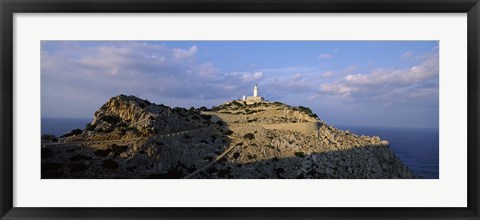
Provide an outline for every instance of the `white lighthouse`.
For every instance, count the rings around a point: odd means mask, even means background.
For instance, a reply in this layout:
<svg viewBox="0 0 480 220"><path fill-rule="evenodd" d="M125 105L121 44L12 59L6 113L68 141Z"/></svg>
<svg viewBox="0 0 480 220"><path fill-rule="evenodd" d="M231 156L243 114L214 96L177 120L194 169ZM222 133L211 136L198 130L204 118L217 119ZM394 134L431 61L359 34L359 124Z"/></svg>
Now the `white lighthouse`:
<svg viewBox="0 0 480 220"><path fill-rule="evenodd" d="M263 102L264 101L263 97L259 96L258 93L258 86L256 83L253 90L253 96L248 96L246 100L247 105L248 104L251 104L259 102Z"/></svg>

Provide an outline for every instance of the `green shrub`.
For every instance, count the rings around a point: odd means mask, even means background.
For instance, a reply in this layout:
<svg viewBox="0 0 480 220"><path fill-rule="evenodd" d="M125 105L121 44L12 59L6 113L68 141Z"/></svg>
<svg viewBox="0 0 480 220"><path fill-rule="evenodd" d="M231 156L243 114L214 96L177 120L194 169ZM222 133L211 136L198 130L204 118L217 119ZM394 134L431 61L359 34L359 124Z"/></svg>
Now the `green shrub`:
<svg viewBox="0 0 480 220"><path fill-rule="evenodd" d="M275 149L275 147L271 145L267 145L265 146L271 149Z"/></svg>
<svg viewBox="0 0 480 220"><path fill-rule="evenodd" d="M68 133L61 136L62 137L70 137L70 136L82 134L82 130L78 129L75 129L73 130Z"/></svg>
<svg viewBox="0 0 480 220"><path fill-rule="evenodd" d="M252 140L255 138L254 134L250 133L248 133L243 136L245 139Z"/></svg>
<svg viewBox="0 0 480 220"><path fill-rule="evenodd" d="M197 116L195 115L191 117L193 120L197 120L201 119Z"/></svg>
<svg viewBox="0 0 480 220"><path fill-rule="evenodd" d="M117 116L107 115L103 115L105 116L100 117L100 120L107 122L113 125L114 125L120 122L121 120L121 118Z"/></svg>
<svg viewBox="0 0 480 220"><path fill-rule="evenodd" d="M75 129L71 131L70 134L75 135L81 134L82 132L82 130L80 129Z"/></svg>
<svg viewBox="0 0 480 220"><path fill-rule="evenodd" d="M202 118L206 120L209 120L213 117L210 115L201 115Z"/></svg>
<svg viewBox="0 0 480 220"><path fill-rule="evenodd" d="M122 136L126 134L127 129L124 127L121 127L119 130L121 136L122 134Z"/></svg>
<svg viewBox="0 0 480 220"><path fill-rule="evenodd" d="M299 105L298 110L310 116L311 117L318 118L318 116L312 112L312 110L310 108L302 106L300 106Z"/></svg>
<svg viewBox="0 0 480 220"><path fill-rule="evenodd" d="M247 109L245 113L246 114L252 114L265 111L266 110L259 109L261 110L251 110Z"/></svg>
<svg viewBox="0 0 480 220"><path fill-rule="evenodd" d="M238 106L241 106L239 107L244 106L242 104L236 101L233 101L231 104Z"/></svg>
<svg viewBox="0 0 480 220"><path fill-rule="evenodd" d="M91 124L92 123L87 123L85 127L86 130L89 131L93 131L94 130L96 126Z"/></svg>
<svg viewBox="0 0 480 220"><path fill-rule="evenodd" d="M235 159L237 159L240 155L240 153L238 152L236 152L231 156Z"/></svg>
<svg viewBox="0 0 480 220"><path fill-rule="evenodd" d="M295 152L294 155L301 158L305 157L305 153L303 152Z"/></svg>
<svg viewBox="0 0 480 220"><path fill-rule="evenodd" d="M126 151L128 148L128 146L119 146L115 144L114 144L110 146L110 148L113 153L113 158L114 158L118 157L121 153L126 152Z"/></svg>

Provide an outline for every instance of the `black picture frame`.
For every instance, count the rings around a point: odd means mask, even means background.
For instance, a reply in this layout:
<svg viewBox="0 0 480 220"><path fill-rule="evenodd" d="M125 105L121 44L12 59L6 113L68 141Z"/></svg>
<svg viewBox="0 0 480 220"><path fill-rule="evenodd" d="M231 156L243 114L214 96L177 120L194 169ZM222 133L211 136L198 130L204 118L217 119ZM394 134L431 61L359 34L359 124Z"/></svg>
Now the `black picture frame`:
<svg viewBox="0 0 480 220"><path fill-rule="evenodd" d="M385 219L389 218L412 219L479 219L479 140L478 95L480 91L479 80L479 22L480 6L478 0L331 0L179 0L86 0L82 1L52 0L0 0L1 18L1 39L0 43L1 53L0 65L1 69L0 79L1 87L0 168L0 213L1 219L144 219L293 219ZM467 13L468 27L468 165L468 207L464 208L21 208L13 207L13 117L13 13L85 13L123 13L127 12L158 13L187 12L201 13L205 12L214 13L218 12L239 13L251 12L274 13L368 13L411 13L415 12L434 13Z"/></svg>

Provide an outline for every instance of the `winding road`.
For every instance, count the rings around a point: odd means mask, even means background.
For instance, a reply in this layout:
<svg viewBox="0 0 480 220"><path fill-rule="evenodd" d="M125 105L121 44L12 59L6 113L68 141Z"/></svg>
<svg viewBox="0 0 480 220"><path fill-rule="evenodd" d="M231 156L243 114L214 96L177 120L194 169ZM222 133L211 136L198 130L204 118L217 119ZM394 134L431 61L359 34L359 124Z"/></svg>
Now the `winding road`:
<svg viewBox="0 0 480 220"><path fill-rule="evenodd" d="M139 140L144 139L144 137L140 138L122 139L105 140L93 141L85 141L63 142L59 142L41 143L42 147L51 146L72 145L93 144L114 143L120 142L124 143L127 142L131 142ZM177 137L178 135L189 134L197 132L202 132L205 130L211 129L211 127L206 127L202 128L192 129L189 130L181 131L165 134L158 135L154 137L154 141L157 141L168 138Z"/></svg>
<svg viewBox="0 0 480 220"><path fill-rule="evenodd" d="M121 142L121 143L137 141L144 138L133 138L131 139L118 139L112 140L92 141L88 141L66 142L44 143L42 143L42 147L51 146L73 145L92 144L112 143ZM210 126L208 127L200 128L182 131L165 134L155 136L152 140L157 141L163 140L169 138L178 137L179 135L183 135L190 134L198 132L203 132L207 130L213 128ZM188 175L184 178L188 179L203 171L220 160L237 146L232 145L219 155L213 160L209 163L193 172Z"/></svg>

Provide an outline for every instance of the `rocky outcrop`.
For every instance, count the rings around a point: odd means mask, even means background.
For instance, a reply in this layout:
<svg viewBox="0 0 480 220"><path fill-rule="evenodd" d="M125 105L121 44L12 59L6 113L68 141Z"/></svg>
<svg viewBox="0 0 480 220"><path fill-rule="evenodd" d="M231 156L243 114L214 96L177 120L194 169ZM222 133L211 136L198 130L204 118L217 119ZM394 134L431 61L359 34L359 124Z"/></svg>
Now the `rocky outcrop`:
<svg viewBox="0 0 480 220"><path fill-rule="evenodd" d="M293 107L280 103L271 103L263 102L252 105L235 101L210 109L193 109L173 108L148 102L133 96L120 95L111 99L95 112L93 122L83 130L73 131L61 137L59 141L66 142L66 146L58 147L45 144L42 150L42 178L237 178L241 179L276 178L347 178L351 179L364 178L417 178L389 148L389 143L379 137L360 136L347 131L342 131L322 121L306 107ZM298 125L315 123L311 129L288 129ZM106 142L91 142L101 140Z"/></svg>
<svg viewBox="0 0 480 220"><path fill-rule="evenodd" d="M386 178L417 178L388 147L388 142L377 137L359 136L347 131L342 131L322 123L317 133L306 135L300 132L294 132L282 129L277 130L265 129L257 126L231 128L234 132L232 140L236 140L234 149L227 156L224 163L218 163L211 167L209 172L204 172L198 175L197 178L306 178L347 178L351 179Z"/></svg>
<svg viewBox="0 0 480 220"><path fill-rule="evenodd" d="M321 122L321 120L308 108L302 106L294 107L278 102L260 102L249 105L241 101L232 101L213 108L213 112L204 112L204 114L212 114L218 116L224 121L230 124L248 124L263 123L267 124L290 123L317 122Z"/></svg>
<svg viewBox="0 0 480 220"><path fill-rule="evenodd" d="M143 137L151 137L157 135L166 134L189 129L203 127L212 123L210 121L202 118L199 111L194 109L173 108L163 105L158 105L134 96L121 95L112 98L108 101L95 112L93 121L87 125L83 133L80 135L71 136L67 141L103 140L120 139L129 139Z"/></svg>

